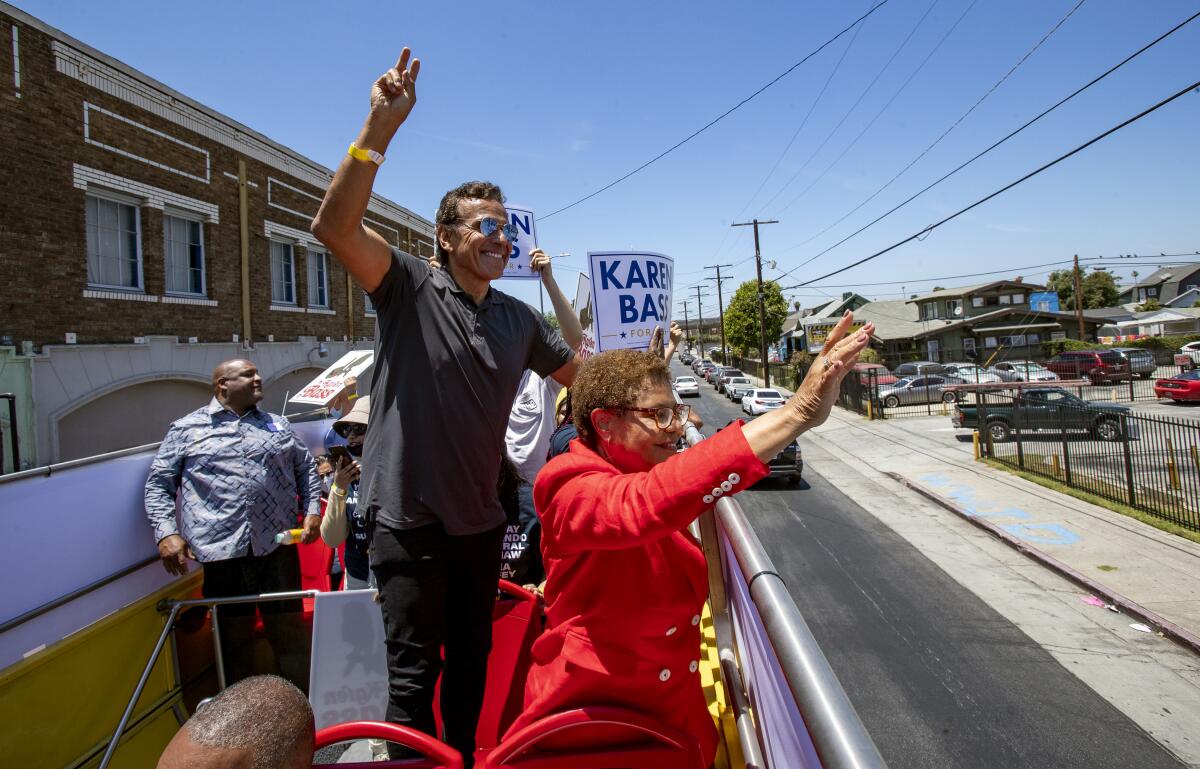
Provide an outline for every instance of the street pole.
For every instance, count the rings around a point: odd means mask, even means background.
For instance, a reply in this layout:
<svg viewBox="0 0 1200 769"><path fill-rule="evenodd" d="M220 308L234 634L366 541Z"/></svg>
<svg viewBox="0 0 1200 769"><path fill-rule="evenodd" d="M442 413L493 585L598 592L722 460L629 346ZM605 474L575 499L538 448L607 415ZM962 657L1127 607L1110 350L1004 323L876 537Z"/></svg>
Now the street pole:
<svg viewBox="0 0 1200 769"><path fill-rule="evenodd" d="M1077 253L1074 257L1074 268L1073 273L1074 279L1075 307L1078 326L1079 341L1086 341L1084 337L1084 321L1083 317L1081 281L1079 261Z"/></svg>
<svg viewBox="0 0 1200 769"><path fill-rule="evenodd" d="M689 327L690 325L688 309L688 303L686 300L682 302L685 316L685 321L684 328L685 336L690 338L690 334ZM690 341L689 346L690 348Z"/></svg>
<svg viewBox="0 0 1200 769"><path fill-rule="evenodd" d="M717 273L716 278L718 297L719 318L721 339L722 361L727 364L729 360L726 341L726 337L723 320L723 308L722 279L720 271L722 267L731 267L734 265L728 264L723 265L718 265L706 266L706 269L715 269Z"/></svg>
<svg viewBox="0 0 1200 769"><path fill-rule="evenodd" d="M698 326L697 339L701 349L701 358L705 358L702 338L703 332L703 315L701 297L701 286L696 285L698 316Z"/></svg>
<svg viewBox="0 0 1200 769"><path fill-rule="evenodd" d="M755 247L755 258L756 262L758 298L760 326L760 352L763 369L763 375L764 387L770 387L769 361L768 363L765 315L765 298L762 279L762 264L759 233L759 225L778 223L777 219L762 221L755 219L750 222L735 223L730 226L753 226Z"/></svg>

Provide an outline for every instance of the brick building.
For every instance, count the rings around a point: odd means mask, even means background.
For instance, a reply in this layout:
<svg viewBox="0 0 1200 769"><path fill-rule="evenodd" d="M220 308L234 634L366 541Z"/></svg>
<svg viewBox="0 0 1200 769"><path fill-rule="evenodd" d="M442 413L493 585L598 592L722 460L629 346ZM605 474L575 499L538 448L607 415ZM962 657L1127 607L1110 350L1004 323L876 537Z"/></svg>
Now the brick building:
<svg viewBox="0 0 1200 769"><path fill-rule="evenodd" d="M42 464L159 439L167 423L206 399L208 375L215 362L244 353L263 369L271 409L281 409L283 396L346 350L370 344L375 320L362 291L307 230L333 172L0 1L0 384L19 396L22 464ZM418 255L432 256L433 223L377 195L370 202L366 221L391 243Z"/></svg>

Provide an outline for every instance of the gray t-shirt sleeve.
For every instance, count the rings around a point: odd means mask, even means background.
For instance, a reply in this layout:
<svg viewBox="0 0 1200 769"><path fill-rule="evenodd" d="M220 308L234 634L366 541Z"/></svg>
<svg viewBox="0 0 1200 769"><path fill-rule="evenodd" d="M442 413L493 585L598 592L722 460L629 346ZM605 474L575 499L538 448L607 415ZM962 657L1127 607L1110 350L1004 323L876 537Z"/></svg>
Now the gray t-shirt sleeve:
<svg viewBox="0 0 1200 769"><path fill-rule="evenodd" d="M385 314L412 298L416 288L428 275L431 269L427 262L393 247L392 252L392 263L378 287L368 294L377 313Z"/></svg>
<svg viewBox="0 0 1200 769"><path fill-rule="evenodd" d="M547 377L567 363L575 353L543 317L530 308L530 312L537 324L527 366L541 377Z"/></svg>

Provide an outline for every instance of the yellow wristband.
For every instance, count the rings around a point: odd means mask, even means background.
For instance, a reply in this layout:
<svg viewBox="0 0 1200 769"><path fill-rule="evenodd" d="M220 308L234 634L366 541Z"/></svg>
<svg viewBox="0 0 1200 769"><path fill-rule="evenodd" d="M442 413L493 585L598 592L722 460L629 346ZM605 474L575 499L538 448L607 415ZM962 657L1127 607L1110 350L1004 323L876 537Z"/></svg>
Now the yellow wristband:
<svg viewBox="0 0 1200 769"><path fill-rule="evenodd" d="M352 143L349 147L347 154L356 159L365 162L374 162L377 166L382 164L385 160L385 156L373 150L363 149Z"/></svg>

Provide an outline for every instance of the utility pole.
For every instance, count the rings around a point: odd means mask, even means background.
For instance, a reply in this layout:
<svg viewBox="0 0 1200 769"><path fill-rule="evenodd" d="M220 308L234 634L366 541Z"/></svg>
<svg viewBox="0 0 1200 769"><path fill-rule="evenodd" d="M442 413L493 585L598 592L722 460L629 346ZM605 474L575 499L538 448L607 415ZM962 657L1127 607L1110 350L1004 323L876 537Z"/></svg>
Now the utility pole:
<svg viewBox="0 0 1200 769"><path fill-rule="evenodd" d="M684 327L685 337L689 337L689 347L690 345L690 337L689 324L690 326L688 307L688 301L684 300L682 303L685 316L685 320Z"/></svg>
<svg viewBox="0 0 1200 769"><path fill-rule="evenodd" d="M717 274L715 279L717 284L719 316L722 356L722 361L727 365L729 360L723 318L723 303L722 284L723 280L720 271L722 267L732 267L733 265L727 264L722 265L713 265L704 267L707 269L715 269Z"/></svg>
<svg viewBox="0 0 1200 769"><path fill-rule="evenodd" d="M1073 271L1076 315L1078 326L1078 337L1080 341L1086 341L1084 336L1083 303L1079 258L1077 254L1074 257L1074 267Z"/></svg>
<svg viewBox="0 0 1200 769"><path fill-rule="evenodd" d="M762 280L762 264L759 233L759 225L778 223L777 219L762 221L754 219L750 222L734 223L730 226L753 226L755 247L755 255L757 275L757 281L760 328L760 351L763 370L764 387L770 387L770 379L767 349L765 318L765 298Z"/></svg>
<svg viewBox="0 0 1200 769"><path fill-rule="evenodd" d="M703 315L701 297L701 285L695 286L697 295L698 321L697 341L701 348L701 358L705 357L704 354L702 337L703 331Z"/></svg>

